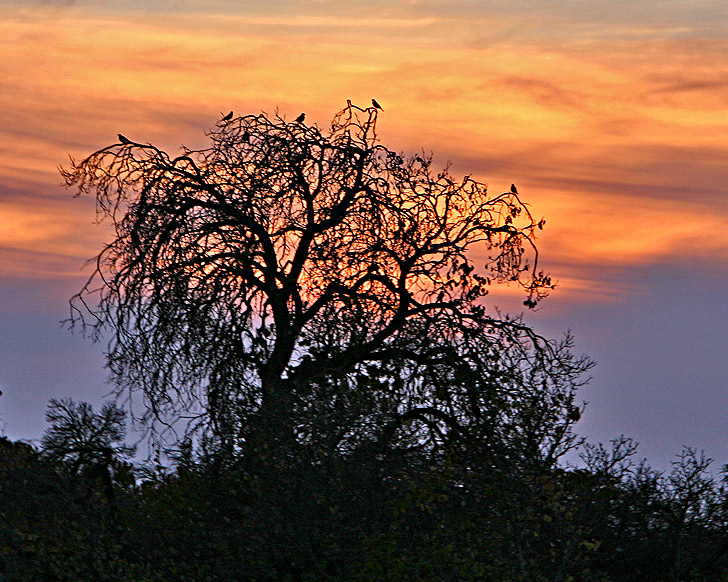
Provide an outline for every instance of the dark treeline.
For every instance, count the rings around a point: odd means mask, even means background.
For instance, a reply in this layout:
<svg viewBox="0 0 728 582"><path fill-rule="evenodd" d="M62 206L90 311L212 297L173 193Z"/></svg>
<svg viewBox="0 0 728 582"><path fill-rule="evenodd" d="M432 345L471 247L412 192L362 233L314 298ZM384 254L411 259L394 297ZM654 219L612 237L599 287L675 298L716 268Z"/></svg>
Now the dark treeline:
<svg viewBox="0 0 728 582"><path fill-rule="evenodd" d="M546 220L535 218L515 187L493 196L483 183L433 168L431 155L400 156L381 145L375 133L380 107L360 108L349 102L324 134L301 114L291 123L277 115L224 116L210 133L211 146L176 156L126 137L61 171L68 186L96 197L98 216L113 224L115 236L97 256L95 272L72 302L70 323L107 342L107 362L118 396L99 411L70 400L51 400L40 447L0 440L0 578L10 581L494 581L726 580L728 569L728 514L724 484L707 473L709 461L686 449L667 476L635 462L635 444L622 437L606 448L582 442L573 429L585 407L576 398L593 362L574 354L570 336L559 342L540 337L519 317L505 316L487 304L492 285L511 285L525 294L524 307L533 309L555 285L540 268L535 239ZM132 465L133 449L124 444L126 409L135 410L158 462ZM582 468L567 467L563 456L580 449Z"/></svg>
<svg viewBox="0 0 728 582"><path fill-rule="evenodd" d="M587 447L586 468L526 467L505 463L497 467L453 454L436 458L420 453L358 451L350 457L334 456L316 464L305 458L272 459L264 471L252 473L242 465L220 466L214 453L192 458L184 446L173 467L135 470L118 456L89 456L80 463L59 457L52 451L2 439L0 443L0 577L9 581L133 580L138 581L269 581L372 580L451 581L568 580L597 581L724 580L728 565L728 507L724 480L715 480L706 471L708 462L687 449L667 475L629 461L634 448L628 439L615 440L612 448Z"/></svg>

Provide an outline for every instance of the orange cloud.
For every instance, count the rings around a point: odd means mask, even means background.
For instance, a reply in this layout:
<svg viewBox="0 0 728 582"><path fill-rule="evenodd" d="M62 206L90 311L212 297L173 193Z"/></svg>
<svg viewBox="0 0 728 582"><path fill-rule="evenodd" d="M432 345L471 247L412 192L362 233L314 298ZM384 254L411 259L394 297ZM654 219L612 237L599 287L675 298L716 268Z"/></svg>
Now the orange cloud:
<svg viewBox="0 0 728 582"><path fill-rule="evenodd" d="M117 132L170 149L205 145L203 130L231 108L240 113L279 110L290 119L305 110L307 118L323 126L348 97L365 106L373 96L384 105L379 127L384 144L407 151L434 150L439 161L454 160L454 173L473 173L497 192L516 182L535 213L548 221L542 239L544 266L550 260L569 269L562 285L593 289L599 283L578 274L579 265L587 272L594 264L633 264L662 259L672 253L716 256L728 264L728 211L724 203L728 124L725 53L728 40L682 37L679 27L614 28L612 36L595 34L592 29L572 30L569 37L498 35L492 31L517 29L513 16L499 12L473 23L426 12L347 12L339 7L328 15L192 14L120 15L71 9L48 18L9 18L0 23L0 48L6 56L0 63L0 156L0 194L13 202L0 225L0 236L17 248L32 248L87 257L98 251L97 236L68 242L73 233L87 228L93 214L82 215L58 185L57 165L70 153L79 157L114 141ZM17 188L59 197L41 213L31 201L13 198Z"/></svg>

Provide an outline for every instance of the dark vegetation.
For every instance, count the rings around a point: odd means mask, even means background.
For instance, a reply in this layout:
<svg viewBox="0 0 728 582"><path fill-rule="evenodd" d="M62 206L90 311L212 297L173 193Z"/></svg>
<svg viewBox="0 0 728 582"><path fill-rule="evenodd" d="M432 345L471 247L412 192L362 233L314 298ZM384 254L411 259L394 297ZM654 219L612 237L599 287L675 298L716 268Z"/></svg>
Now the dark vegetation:
<svg viewBox="0 0 728 582"><path fill-rule="evenodd" d="M493 284L520 286L530 309L553 287L550 278L539 269L534 235L545 223L534 218L515 190L492 196L482 183L434 169L428 155L405 158L378 144L375 132L378 109L349 105L336 116L327 135L302 122L266 116L224 117L210 135L212 146L173 157L155 147L125 138L62 171L67 184L96 197L100 217L112 221L116 236L99 254L94 275L72 303L72 323L108 341L108 362L118 397L96 413L87 403L51 400L47 429L39 448L0 438L0 579L11 581L527 581L728 580L728 508L724 481L708 474L709 460L686 448L667 475L634 461L636 446L624 437L605 447L585 443L572 431L583 407L575 398L592 362L573 354L571 338L556 342L540 337L521 320L492 311L484 300ZM156 453L147 463L132 464L133 450L125 442L126 409L134 410ZM578 448L584 467L568 467L562 457Z"/></svg>

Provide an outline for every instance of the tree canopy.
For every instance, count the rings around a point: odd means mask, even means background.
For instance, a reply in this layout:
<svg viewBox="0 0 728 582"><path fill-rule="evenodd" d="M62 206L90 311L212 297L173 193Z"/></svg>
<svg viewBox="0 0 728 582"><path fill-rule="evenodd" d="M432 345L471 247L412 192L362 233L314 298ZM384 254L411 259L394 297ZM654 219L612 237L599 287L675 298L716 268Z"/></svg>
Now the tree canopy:
<svg viewBox="0 0 728 582"><path fill-rule="evenodd" d="M191 416L230 447L242 446L260 426L273 421L278 430L301 442L323 439L328 447L350 448L365 435L379 439L398 435L435 448L455 439L503 444L504 439L548 456L563 452L578 379L589 363L570 354L568 345L546 341L520 322L487 308L484 299L493 284L508 283L522 287L526 306L533 307L554 285L539 268L534 234L545 222L534 218L515 190L491 195L485 185L469 176L456 180L447 168L435 170L431 155L399 155L380 144L375 130L380 110L349 104L333 118L329 131L265 114L223 118L209 134L211 146L173 156L149 144L128 140L102 149L62 172L67 185L96 196L99 214L112 221L116 235L97 257L96 272L74 302L78 319L98 332L110 330L109 365L120 388L143 392L149 421Z"/></svg>

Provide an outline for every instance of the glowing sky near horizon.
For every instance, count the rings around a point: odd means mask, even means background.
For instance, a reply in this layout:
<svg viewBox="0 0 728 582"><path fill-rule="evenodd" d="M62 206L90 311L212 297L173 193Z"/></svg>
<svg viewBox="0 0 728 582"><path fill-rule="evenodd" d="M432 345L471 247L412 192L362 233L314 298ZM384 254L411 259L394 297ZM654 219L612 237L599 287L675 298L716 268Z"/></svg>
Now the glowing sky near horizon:
<svg viewBox="0 0 728 582"><path fill-rule="evenodd" d="M432 151L441 165L451 160L454 175L472 174L498 193L515 182L535 215L547 217L540 243L543 265L560 285L533 320L551 331L573 328L578 347L602 362L584 399L592 401L583 422L586 432L601 439L627 431L657 456L679 439L728 461L728 385L720 373L727 345L725 309L728 251L728 8L714 1L540 1L268 2L184 1L140 2L0 1L0 385L6 393L0 405L0 418L10 436L37 437L44 404L58 380L49 361L25 375L21 357L43 347L21 328L24 314L49 326L66 316L64 302L84 281L83 261L97 253L109 232L93 225L93 201L74 198L59 186L58 166L114 142L117 132L170 149L205 146L204 130L230 109L240 114L276 111L290 120L305 110L308 121L323 127L348 98L364 106L374 97L385 107L378 126L383 144L405 152ZM94 349L59 334L54 353ZM671 369L681 357L695 382L689 388ZM635 337L634 323L641 320L660 337ZM102 377L96 358L89 374L91 384ZM84 374L76 369L70 378L76 383Z"/></svg>

